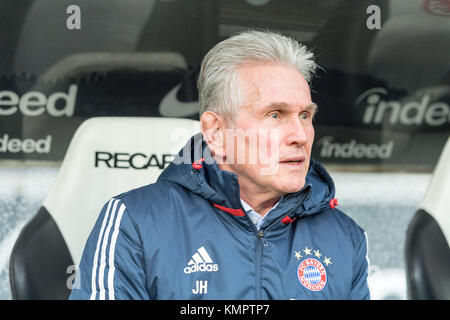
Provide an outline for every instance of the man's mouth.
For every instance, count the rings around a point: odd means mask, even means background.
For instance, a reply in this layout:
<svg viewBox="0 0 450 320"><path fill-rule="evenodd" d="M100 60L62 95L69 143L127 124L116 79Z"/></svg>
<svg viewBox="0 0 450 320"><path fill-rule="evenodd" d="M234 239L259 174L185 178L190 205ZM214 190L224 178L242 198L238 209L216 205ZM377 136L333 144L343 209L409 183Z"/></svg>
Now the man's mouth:
<svg viewBox="0 0 450 320"><path fill-rule="evenodd" d="M280 160L280 164L287 165L291 167L298 167L302 166L305 160L305 157L303 156L297 156L293 157L290 157L281 161Z"/></svg>

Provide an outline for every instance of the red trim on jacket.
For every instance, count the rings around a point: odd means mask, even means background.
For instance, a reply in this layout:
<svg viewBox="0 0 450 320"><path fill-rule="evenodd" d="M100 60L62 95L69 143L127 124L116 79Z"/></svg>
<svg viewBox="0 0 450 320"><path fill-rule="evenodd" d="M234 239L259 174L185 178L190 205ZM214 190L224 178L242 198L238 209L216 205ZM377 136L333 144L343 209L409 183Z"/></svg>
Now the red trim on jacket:
<svg viewBox="0 0 450 320"><path fill-rule="evenodd" d="M332 209L335 209L336 206L338 206L338 199L334 198L335 199L331 199L329 204Z"/></svg>
<svg viewBox="0 0 450 320"><path fill-rule="evenodd" d="M282 223L284 224L288 224L293 222L294 220L295 222L295 218L293 219L292 219L288 216L287 216L282 219L281 220Z"/></svg>
<svg viewBox="0 0 450 320"><path fill-rule="evenodd" d="M241 209L234 209L221 206L213 203L213 206L221 210L231 214L234 216L245 216L245 212Z"/></svg>

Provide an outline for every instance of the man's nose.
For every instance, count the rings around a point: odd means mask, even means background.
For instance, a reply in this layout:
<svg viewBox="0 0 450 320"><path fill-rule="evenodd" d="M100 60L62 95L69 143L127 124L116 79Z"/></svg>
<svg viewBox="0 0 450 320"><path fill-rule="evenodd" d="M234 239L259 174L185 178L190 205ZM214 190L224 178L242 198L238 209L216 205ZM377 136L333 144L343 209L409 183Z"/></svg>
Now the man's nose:
<svg viewBox="0 0 450 320"><path fill-rule="evenodd" d="M304 126L298 118L290 121L288 125L287 132L287 138L286 143L289 145L293 145L298 144L296 145L303 146L307 141L307 137L306 132Z"/></svg>

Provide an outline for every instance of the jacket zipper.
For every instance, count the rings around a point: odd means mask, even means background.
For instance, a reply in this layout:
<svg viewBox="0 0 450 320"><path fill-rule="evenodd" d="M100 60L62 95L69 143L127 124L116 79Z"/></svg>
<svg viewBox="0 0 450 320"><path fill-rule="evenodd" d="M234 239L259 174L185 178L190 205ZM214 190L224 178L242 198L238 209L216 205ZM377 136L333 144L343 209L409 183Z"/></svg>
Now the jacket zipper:
<svg viewBox="0 0 450 320"><path fill-rule="evenodd" d="M262 265L263 245L263 241L264 231L260 230L258 232L257 244L256 263L256 296L256 300L261 300L262 282Z"/></svg>
<svg viewBox="0 0 450 320"><path fill-rule="evenodd" d="M263 248L268 247L268 243L264 238L265 232L271 229L278 221L274 221L264 229L257 230L255 226L255 230L257 231L257 241L256 270L256 300L262 300L262 264ZM290 210L287 215L290 216L292 212L294 212L309 195L311 191L310 189L303 198L299 203L299 204Z"/></svg>

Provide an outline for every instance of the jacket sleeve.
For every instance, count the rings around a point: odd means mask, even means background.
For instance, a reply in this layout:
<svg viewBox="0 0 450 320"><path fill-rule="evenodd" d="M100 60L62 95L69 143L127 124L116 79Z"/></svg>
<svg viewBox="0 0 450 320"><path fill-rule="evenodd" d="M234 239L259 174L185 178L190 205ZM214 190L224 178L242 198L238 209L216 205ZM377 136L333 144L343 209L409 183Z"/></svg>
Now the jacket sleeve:
<svg viewBox="0 0 450 320"><path fill-rule="evenodd" d="M370 293L367 279L368 277L369 268L368 249L367 235L364 231L364 236L358 247L356 249L353 264L353 278L352 287L350 295L350 299L355 300L370 300Z"/></svg>
<svg viewBox="0 0 450 320"><path fill-rule="evenodd" d="M113 197L103 208L89 237L85 246L72 291L69 299L73 300L138 299L149 299L145 286L145 275L142 243L138 232L123 201Z"/></svg>

